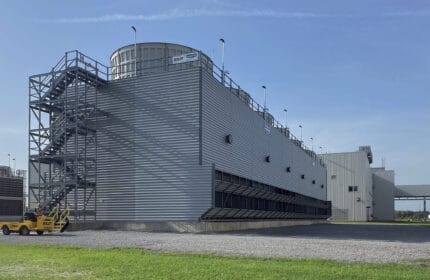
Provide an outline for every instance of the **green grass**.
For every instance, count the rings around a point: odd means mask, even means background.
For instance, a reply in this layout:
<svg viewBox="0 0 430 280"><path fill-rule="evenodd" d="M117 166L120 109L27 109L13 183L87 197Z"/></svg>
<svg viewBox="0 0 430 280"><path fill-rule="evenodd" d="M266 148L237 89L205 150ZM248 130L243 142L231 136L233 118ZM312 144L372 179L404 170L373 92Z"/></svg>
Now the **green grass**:
<svg viewBox="0 0 430 280"><path fill-rule="evenodd" d="M311 260L235 257L224 257L212 255L149 252L138 249L93 249L77 247L36 245L16 245L0 244L0 279L128 279L313 279L429 279L430 271L430 260L420 260L413 264L379 264L351 263L320 260Z"/></svg>

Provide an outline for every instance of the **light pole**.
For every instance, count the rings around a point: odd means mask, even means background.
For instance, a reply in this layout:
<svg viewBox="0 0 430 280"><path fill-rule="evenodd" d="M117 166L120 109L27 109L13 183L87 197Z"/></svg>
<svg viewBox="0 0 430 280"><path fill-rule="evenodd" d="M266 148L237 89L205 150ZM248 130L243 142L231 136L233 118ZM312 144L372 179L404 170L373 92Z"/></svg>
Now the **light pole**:
<svg viewBox="0 0 430 280"><path fill-rule="evenodd" d="M222 68L221 79L223 86L224 84L224 78L225 80L224 76L225 74L224 65L224 56L225 44L225 40L222 38L220 38L219 41L221 42L222 60Z"/></svg>
<svg viewBox="0 0 430 280"><path fill-rule="evenodd" d="M287 130L288 125L287 127L287 109L284 109L285 115L285 127Z"/></svg>
<svg viewBox="0 0 430 280"><path fill-rule="evenodd" d="M264 92L264 105L263 112L266 113L267 109L266 104L267 100L267 96L266 87L265 85L262 85L262 88Z"/></svg>
<svg viewBox="0 0 430 280"><path fill-rule="evenodd" d="M323 153L323 147L321 146L319 146L319 148L321 152L322 155Z"/></svg>
<svg viewBox="0 0 430 280"><path fill-rule="evenodd" d="M135 66L134 64L135 72L135 78L137 75L137 52L136 35L137 31L135 27L136 26L131 26L132 31L133 29L134 35L134 42L135 58L134 60L135 64L134 62Z"/></svg>
<svg viewBox="0 0 430 280"><path fill-rule="evenodd" d="M16 170L16 162L15 158L11 159L13 160L13 173L15 176Z"/></svg>
<svg viewBox="0 0 430 280"><path fill-rule="evenodd" d="M314 150L313 145L314 138L312 137L310 138L311 142L311 146L312 152Z"/></svg>
<svg viewBox="0 0 430 280"><path fill-rule="evenodd" d="M302 136L302 125L299 125L300 131L300 139L301 143L303 143Z"/></svg>
<svg viewBox="0 0 430 280"><path fill-rule="evenodd" d="M9 170L11 166L10 161L11 160L10 156L11 156L9 152L8 155L8 160L9 164L8 162Z"/></svg>

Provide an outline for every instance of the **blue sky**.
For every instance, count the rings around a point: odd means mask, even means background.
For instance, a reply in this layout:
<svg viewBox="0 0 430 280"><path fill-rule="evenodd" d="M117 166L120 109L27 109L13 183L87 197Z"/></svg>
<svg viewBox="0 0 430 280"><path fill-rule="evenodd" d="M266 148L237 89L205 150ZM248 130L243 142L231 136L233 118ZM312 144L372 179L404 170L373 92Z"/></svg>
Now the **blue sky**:
<svg viewBox="0 0 430 280"><path fill-rule="evenodd" d="M396 170L397 184L430 184L430 35L430 1L239 1L210 0L198 1L141 1L76 1L64 3L57 1L16 1L4 2L0 11L0 32L2 40L0 47L1 108L0 113L0 164L7 164L9 151L15 157L19 168L27 168L28 75L49 71L66 51L76 49L106 64L111 53L116 49L133 41L130 25L136 25L138 42L163 41L184 44L201 50L213 58L215 64L220 64L220 47L218 39L222 36L226 41L225 64L234 80L250 93L258 102L263 103L262 84L267 85L269 110L282 122L285 118L283 109L288 108L288 122L294 134L299 134L298 124L303 124L303 137L309 146L311 137L315 138L314 147L322 146L324 152L338 152L356 150L359 145L372 145L376 167L385 157L387 168Z"/></svg>

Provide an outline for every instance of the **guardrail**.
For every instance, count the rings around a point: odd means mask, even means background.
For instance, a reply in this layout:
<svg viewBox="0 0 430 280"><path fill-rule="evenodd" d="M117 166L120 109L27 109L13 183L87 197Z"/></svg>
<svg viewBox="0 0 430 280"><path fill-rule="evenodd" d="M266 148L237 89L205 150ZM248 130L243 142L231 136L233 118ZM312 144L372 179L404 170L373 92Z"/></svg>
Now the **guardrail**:
<svg viewBox="0 0 430 280"><path fill-rule="evenodd" d="M249 101L244 99L240 97L241 91L246 92L233 80L217 66L213 63L213 73L214 77L234 94L239 97L239 99L248 104L248 106L273 127L277 129L288 138L296 145L300 147L310 156L316 160L318 160L322 166L326 166L325 165L321 158L311 149L304 145L302 140L298 139L295 135L292 134L289 128L283 125L279 122L271 115L267 114L267 107L266 109L257 102L251 97L249 97Z"/></svg>
<svg viewBox="0 0 430 280"><path fill-rule="evenodd" d="M60 71L65 68L75 66L80 67L106 80L117 80L137 76L154 73L189 69L195 67L201 67L210 73L218 81L233 94L237 96L240 100L246 104L269 124L290 140L321 165L325 167L323 160L311 149L304 145L303 141L291 133L290 129L279 122L262 106L257 102L224 71L210 60L202 59L202 55L200 52L197 60L181 63L174 64L171 57L134 62L122 63L118 66L109 67L88 56L85 55L76 50L67 52L63 58L52 68L52 72Z"/></svg>
<svg viewBox="0 0 430 280"><path fill-rule="evenodd" d="M110 67L109 67L86 55L76 50L66 52L64 57L57 64L52 70L54 72L67 68L72 67L79 67L105 80L109 80L110 74Z"/></svg>

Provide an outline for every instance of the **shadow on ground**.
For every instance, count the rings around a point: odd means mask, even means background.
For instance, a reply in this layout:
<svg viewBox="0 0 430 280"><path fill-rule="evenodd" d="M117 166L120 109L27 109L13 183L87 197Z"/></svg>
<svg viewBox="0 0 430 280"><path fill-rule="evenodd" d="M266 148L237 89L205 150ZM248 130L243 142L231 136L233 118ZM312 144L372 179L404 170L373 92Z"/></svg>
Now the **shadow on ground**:
<svg viewBox="0 0 430 280"><path fill-rule="evenodd" d="M347 240L352 239L356 240L379 241L393 241L411 243L430 242L430 227L426 226L409 225L393 225L339 224L314 224L316 225L282 227L229 232L227 234L240 235L281 237L304 238L315 238L339 240Z"/></svg>

